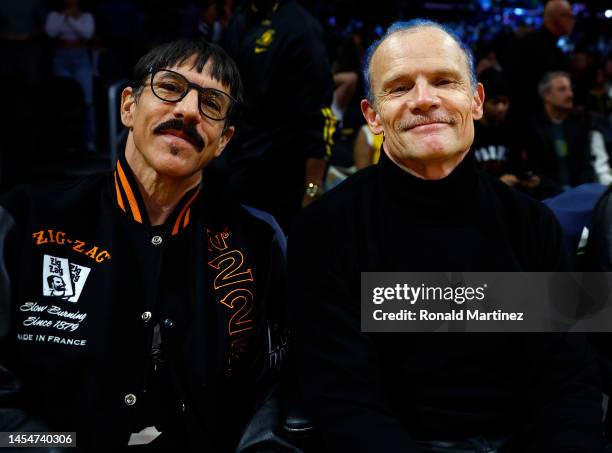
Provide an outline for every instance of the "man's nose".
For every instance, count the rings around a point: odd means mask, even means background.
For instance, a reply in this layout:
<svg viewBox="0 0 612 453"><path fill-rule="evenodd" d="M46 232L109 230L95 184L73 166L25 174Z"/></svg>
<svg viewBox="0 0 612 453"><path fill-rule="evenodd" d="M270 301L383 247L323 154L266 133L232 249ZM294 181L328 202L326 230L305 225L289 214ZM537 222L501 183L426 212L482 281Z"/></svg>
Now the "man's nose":
<svg viewBox="0 0 612 453"><path fill-rule="evenodd" d="M440 105L440 101L434 92L434 89L427 80L422 79L416 81L413 91L412 96L409 101L409 108L414 112L426 112L432 108L436 108Z"/></svg>
<svg viewBox="0 0 612 453"><path fill-rule="evenodd" d="M186 119L190 119L194 120L200 118L199 103L199 98L197 90L191 89L181 100L177 102L174 111L175 115Z"/></svg>

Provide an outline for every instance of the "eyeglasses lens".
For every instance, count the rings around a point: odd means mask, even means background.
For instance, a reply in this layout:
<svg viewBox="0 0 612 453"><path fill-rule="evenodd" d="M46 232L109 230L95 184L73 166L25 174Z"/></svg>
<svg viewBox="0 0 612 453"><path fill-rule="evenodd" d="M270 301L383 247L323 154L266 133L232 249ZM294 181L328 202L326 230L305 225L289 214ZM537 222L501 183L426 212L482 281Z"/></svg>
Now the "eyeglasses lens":
<svg viewBox="0 0 612 453"><path fill-rule="evenodd" d="M178 74L168 71L161 70L154 74L152 82L152 88L155 95L161 99L168 102L176 102L183 98L190 87L190 85L186 78ZM200 111L206 116L212 119L221 120L226 118L231 107L232 99L226 94L221 91L211 88L198 88L199 93Z"/></svg>

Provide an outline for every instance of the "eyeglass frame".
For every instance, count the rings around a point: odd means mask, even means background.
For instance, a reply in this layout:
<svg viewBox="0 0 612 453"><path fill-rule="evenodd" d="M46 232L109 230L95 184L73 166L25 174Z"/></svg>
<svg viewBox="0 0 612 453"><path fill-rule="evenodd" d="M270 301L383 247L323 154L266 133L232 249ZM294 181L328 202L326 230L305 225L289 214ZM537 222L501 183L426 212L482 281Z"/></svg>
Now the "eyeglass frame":
<svg viewBox="0 0 612 453"><path fill-rule="evenodd" d="M165 102L178 103L194 88L198 94L198 108L200 113L207 118L214 121L225 121L231 117L232 110L233 110L239 106L239 101L232 96L230 94L218 89L210 87L203 87L190 81L182 73L165 68L155 68L151 67L147 72L150 77L149 85L155 97ZM155 91L153 87L153 80L156 74L162 71L169 72L179 76L186 81L187 87L183 94L176 100L172 101L161 98ZM206 114L202 109L200 99L201 99L202 91L212 91L221 93L229 98L231 102L227 110L226 116L222 118L213 118ZM134 87L139 86L146 86L145 82L140 82L133 85Z"/></svg>

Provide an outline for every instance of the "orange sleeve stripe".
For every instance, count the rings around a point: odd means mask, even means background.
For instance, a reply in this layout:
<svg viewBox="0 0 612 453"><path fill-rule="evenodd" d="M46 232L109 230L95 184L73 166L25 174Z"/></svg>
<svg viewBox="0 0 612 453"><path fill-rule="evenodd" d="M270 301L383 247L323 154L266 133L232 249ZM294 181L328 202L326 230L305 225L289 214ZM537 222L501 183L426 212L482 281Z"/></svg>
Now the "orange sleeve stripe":
<svg viewBox="0 0 612 453"><path fill-rule="evenodd" d="M129 205L132 211L133 217L137 222L142 223L142 219L136 200L121 166L120 162L118 160L117 164L117 168L120 180L123 188L127 196Z"/></svg>
<svg viewBox="0 0 612 453"><path fill-rule="evenodd" d="M116 192L117 200L119 206L124 212L126 211L121 195L117 179L117 174L115 171L114 176L114 180Z"/></svg>
<svg viewBox="0 0 612 453"><path fill-rule="evenodd" d="M182 217L200 192L200 189L198 188L189 200L182 209L178 215L173 228L172 233L173 236L177 234L179 229ZM184 228L186 225L185 223Z"/></svg>

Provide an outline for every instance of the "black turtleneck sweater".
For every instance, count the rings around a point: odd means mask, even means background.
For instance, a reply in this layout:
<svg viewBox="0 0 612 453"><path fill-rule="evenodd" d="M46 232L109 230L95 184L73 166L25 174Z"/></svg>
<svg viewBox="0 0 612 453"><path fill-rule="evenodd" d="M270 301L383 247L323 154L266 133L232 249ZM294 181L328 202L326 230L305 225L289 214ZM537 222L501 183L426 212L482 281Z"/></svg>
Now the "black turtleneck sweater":
<svg viewBox="0 0 612 453"><path fill-rule="evenodd" d="M511 434L515 451L600 451L602 443L599 381L596 363L582 336L558 334L506 334L434 333L428 334L360 333L360 271L553 271L566 269L559 227L550 210L475 169L471 154L446 178L436 181L420 180L400 168L381 153L381 162L354 175L305 211L289 237L289 263L291 304L299 373L307 403L331 451L372 452L416 451L412 439L449 439L480 435Z"/></svg>

